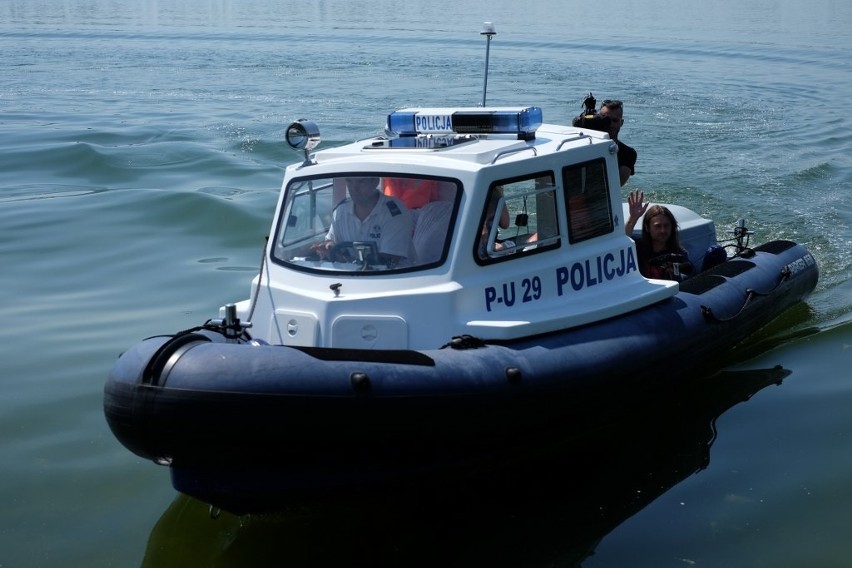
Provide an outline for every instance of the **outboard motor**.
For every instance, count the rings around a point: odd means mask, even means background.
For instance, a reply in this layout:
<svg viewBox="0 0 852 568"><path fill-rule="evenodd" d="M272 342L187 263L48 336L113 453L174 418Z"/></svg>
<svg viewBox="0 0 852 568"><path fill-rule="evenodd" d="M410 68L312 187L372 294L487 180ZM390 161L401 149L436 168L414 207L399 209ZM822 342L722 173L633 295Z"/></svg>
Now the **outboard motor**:
<svg viewBox="0 0 852 568"><path fill-rule="evenodd" d="M741 218L738 220L733 232L734 238L736 242L736 254L739 254L749 248L749 243L750 237L754 232L749 231L745 225L745 220Z"/></svg>

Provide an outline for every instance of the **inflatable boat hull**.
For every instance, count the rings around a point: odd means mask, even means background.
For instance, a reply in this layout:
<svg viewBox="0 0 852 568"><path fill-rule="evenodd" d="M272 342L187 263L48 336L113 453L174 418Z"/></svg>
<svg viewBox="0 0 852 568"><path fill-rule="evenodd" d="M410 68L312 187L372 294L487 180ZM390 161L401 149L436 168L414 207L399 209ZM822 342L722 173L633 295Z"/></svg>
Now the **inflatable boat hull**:
<svg viewBox="0 0 852 568"><path fill-rule="evenodd" d="M228 342L212 333L197 333L147 339L130 349L115 363L105 387L105 412L110 427L120 441L135 454L170 466L175 489L237 513L276 509L301 492L384 482L405 475L460 471L478 459L510 458L514 449L548 437L570 435L570 430L607 406L607 400L657 388L693 369L712 367L731 348L808 295L816 285L819 271L811 254L795 243L777 241L758 247L750 258L734 258L683 283L677 296L628 315L556 333L499 343L461 337L441 349L426 351L369 351L275 346Z"/></svg>

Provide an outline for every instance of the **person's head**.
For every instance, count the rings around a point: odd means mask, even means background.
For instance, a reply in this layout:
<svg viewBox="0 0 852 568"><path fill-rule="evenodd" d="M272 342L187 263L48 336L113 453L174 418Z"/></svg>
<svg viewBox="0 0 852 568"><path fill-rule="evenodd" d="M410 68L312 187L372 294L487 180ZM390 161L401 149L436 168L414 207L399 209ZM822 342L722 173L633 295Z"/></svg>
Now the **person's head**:
<svg viewBox="0 0 852 568"><path fill-rule="evenodd" d="M379 177L347 177L346 181L350 196L356 204L364 203L376 198L379 192L378 187L379 181Z"/></svg>
<svg viewBox="0 0 852 568"><path fill-rule="evenodd" d="M623 101L607 99L602 102L599 112L601 116L609 118L609 128L608 132L613 140L617 140L620 129L624 122L623 115Z"/></svg>
<svg viewBox="0 0 852 568"><path fill-rule="evenodd" d="M656 250L660 250L664 248L673 250L679 248L679 242L677 234L678 227L676 219L669 209L660 205L651 205L646 211L643 218L642 237L648 244L652 244Z"/></svg>

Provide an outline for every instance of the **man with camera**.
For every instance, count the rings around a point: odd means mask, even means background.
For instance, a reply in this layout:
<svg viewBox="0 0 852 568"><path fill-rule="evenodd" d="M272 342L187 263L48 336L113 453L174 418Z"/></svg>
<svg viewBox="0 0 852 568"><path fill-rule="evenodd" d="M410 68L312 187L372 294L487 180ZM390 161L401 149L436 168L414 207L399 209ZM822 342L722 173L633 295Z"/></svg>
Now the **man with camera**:
<svg viewBox="0 0 852 568"><path fill-rule="evenodd" d="M628 181L629 177L635 173L635 164L638 156L636 150L623 142L618 137L620 129L624 122L623 113L623 103L619 100L604 100L599 110L595 110L596 100L590 92L584 101L585 112L574 119L573 125L608 132L610 136L618 145L618 158L620 182L622 186Z"/></svg>
<svg viewBox="0 0 852 568"><path fill-rule="evenodd" d="M622 186L626 183L630 176L635 173L635 164L638 156L636 150L621 141L618 136L621 128L624 122L623 115L623 103L619 100L608 100L602 102L599 112L600 116L605 119L609 119L608 131L610 135L611 139L615 140L619 148L617 157L619 166L620 182Z"/></svg>

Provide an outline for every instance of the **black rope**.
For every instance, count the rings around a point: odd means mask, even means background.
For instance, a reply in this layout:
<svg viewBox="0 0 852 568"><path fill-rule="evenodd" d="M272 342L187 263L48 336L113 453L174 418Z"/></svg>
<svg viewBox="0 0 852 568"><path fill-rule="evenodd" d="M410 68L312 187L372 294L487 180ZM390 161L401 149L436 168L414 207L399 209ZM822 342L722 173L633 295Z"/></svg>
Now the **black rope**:
<svg viewBox="0 0 852 568"><path fill-rule="evenodd" d="M716 317L711 308L703 305L701 307L702 313L705 319L713 323L723 323L731 321L740 316L754 297L762 296L764 297L770 295L781 286L781 284L791 277L791 272L789 268L785 266L781 271L781 276L779 280L773 288L766 292L761 292L751 289L746 289L746 298L742 306L736 313L729 317L725 318L720 318Z"/></svg>
<svg viewBox="0 0 852 568"><path fill-rule="evenodd" d="M247 329L243 329L240 335L235 337L227 334L227 327L219 323L213 323L214 319L209 319L204 324L176 332L173 334L165 334L151 337L179 337L185 335L196 333L200 331L207 331L219 334L229 339L237 338L249 341L252 339ZM220 320L214 320L218 322Z"/></svg>
<svg viewBox="0 0 852 568"><path fill-rule="evenodd" d="M755 295L754 291L748 288L745 301L739 310L733 315L727 318L717 318L710 307L702 305L701 307L702 313L705 319L713 323L723 323L731 321L739 317L746 308L751 300Z"/></svg>
<svg viewBox="0 0 852 568"><path fill-rule="evenodd" d="M197 342L210 342L209 338L205 336L188 332L184 332L175 335L158 347L158 348L149 359L142 373L141 383L145 385L153 385L162 386L161 381L162 374L166 366L174 353L191 344Z"/></svg>
<svg viewBox="0 0 852 568"><path fill-rule="evenodd" d="M263 273L266 261L266 250L268 243L269 237L265 236L264 242L257 284L248 315L248 321L251 322L260 291Z"/></svg>
<svg viewBox="0 0 852 568"><path fill-rule="evenodd" d="M466 334L465 335L455 336L447 343L440 348L443 349L449 347L453 349L472 349L484 347L486 346L486 342L477 337Z"/></svg>

